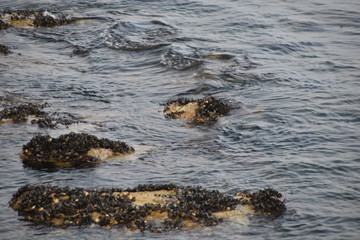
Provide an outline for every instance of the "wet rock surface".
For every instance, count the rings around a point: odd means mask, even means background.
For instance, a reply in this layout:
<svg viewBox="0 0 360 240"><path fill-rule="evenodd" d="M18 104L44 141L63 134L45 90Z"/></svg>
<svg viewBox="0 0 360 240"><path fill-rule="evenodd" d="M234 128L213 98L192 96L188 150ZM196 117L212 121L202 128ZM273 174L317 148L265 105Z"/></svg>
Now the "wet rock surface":
<svg viewBox="0 0 360 240"><path fill-rule="evenodd" d="M5 55L12 53L9 47L4 45L0 44L0 53L1 53ZM0 30L1 28L1 21L0 23Z"/></svg>
<svg viewBox="0 0 360 240"><path fill-rule="evenodd" d="M33 137L30 142L23 146L20 156L22 158L25 165L36 168L49 167L81 167L92 166L97 163L98 163L107 158L120 154L130 153L134 152L134 149L123 142L106 139L100 139L95 136L83 133L78 134L76 133L63 134L57 138L52 138L48 135L44 136L40 135Z"/></svg>
<svg viewBox="0 0 360 240"><path fill-rule="evenodd" d="M204 124L216 121L220 117L226 115L231 110L230 106L223 101L217 99L213 97L207 97L209 98L195 99L180 98L176 100L167 102L166 106L163 112L166 117L174 119L181 118L189 121L196 125L199 124Z"/></svg>
<svg viewBox="0 0 360 240"><path fill-rule="evenodd" d="M43 104L37 104L29 103L27 104L21 104L17 106L7 107L0 111L0 121L3 120L9 119L16 123L21 122L25 122L31 117L35 118L31 120L31 124L37 124L41 128L55 128L59 124L67 126L71 124L78 123L78 119L70 114L65 114L67 115L56 113L47 113L42 109L49 106L47 103Z"/></svg>
<svg viewBox="0 0 360 240"><path fill-rule="evenodd" d="M63 227L96 224L107 227L124 226L132 230L159 232L183 228L203 226L211 226L219 224L224 219L216 216L227 216L216 214L223 212L232 213L238 205L248 206L250 210L253 206L254 200L249 193L241 193L241 198L228 195L215 191L210 191L200 187L184 186L177 186L173 184L166 184L162 185L140 185L134 188L123 189L117 188L110 188L92 189L61 187L46 185L27 185L20 187L9 202L10 206L28 221L38 224ZM254 214L266 212L267 216L278 217L285 211L285 204L278 198L281 194L272 189L266 189L253 193L262 195L262 191L269 193L266 197L258 198L256 204L261 204L266 201L264 209L258 209ZM282 206L275 210L271 205Z"/></svg>

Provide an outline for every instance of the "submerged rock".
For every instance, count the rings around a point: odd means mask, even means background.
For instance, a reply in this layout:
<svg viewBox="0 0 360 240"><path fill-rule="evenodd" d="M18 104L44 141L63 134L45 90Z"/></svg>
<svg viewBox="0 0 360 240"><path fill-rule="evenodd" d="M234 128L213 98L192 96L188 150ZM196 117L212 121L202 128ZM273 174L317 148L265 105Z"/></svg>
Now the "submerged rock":
<svg viewBox="0 0 360 240"><path fill-rule="evenodd" d="M173 184L164 185L140 185L135 188L122 189L118 188L110 188L92 189L61 187L46 185L27 185L20 187L9 202L10 206L28 221L38 224L63 227L96 224L107 227L120 226L125 226L132 230L159 232L175 229L217 225L225 219L233 220L246 225L247 214L265 214L270 217L277 217L283 214L286 207L281 199L281 194L272 189L259 190L254 195L266 193L264 198L253 199L251 194L244 192L240 193L235 196L223 194L218 191L210 191L200 187L184 186L177 186ZM256 204L264 205L264 209L256 209Z"/></svg>
<svg viewBox="0 0 360 240"><path fill-rule="evenodd" d="M119 49L129 51L134 51L149 50L159 48L168 45L176 39L176 30L171 26L159 21L142 22L141 24L134 24L130 22L124 22L122 21L115 24L105 31L105 45L110 48L115 49Z"/></svg>
<svg viewBox="0 0 360 240"><path fill-rule="evenodd" d="M123 142L109 140L104 138L100 139L95 136L82 133L79 134L75 133L63 134L57 138L52 138L48 135L44 136L39 135L32 138L29 143L23 146L20 156L23 160L23 163L28 166L37 168L46 167L82 167L91 166L112 157L120 154L133 153L134 149Z"/></svg>
<svg viewBox="0 0 360 240"><path fill-rule="evenodd" d="M0 44L0 53L4 54L5 55L12 53L9 47L4 45ZM1 25L0 27L1 29Z"/></svg>
<svg viewBox="0 0 360 240"><path fill-rule="evenodd" d="M42 128L48 127L49 128L55 128L58 124L67 125L73 124L78 122L75 117L69 114L63 116L58 113L53 113L51 114L43 111L42 108L49 106L47 103L41 105L37 104L29 103L27 104L19 104L21 105L6 108L0 111L0 123L5 123L1 120L10 120L15 123L21 122L25 122L32 118L31 123L37 125Z"/></svg>
<svg viewBox="0 0 360 240"><path fill-rule="evenodd" d="M166 106L164 110L164 115L168 118L177 119L179 118L187 120L195 124L204 124L216 121L218 117L226 115L230 110L230 106L224 102L220 100L218 100L213 97L209 97L207 98L198 99L194 100L195 99L180 98L176 100L167 102Z"/></svg>

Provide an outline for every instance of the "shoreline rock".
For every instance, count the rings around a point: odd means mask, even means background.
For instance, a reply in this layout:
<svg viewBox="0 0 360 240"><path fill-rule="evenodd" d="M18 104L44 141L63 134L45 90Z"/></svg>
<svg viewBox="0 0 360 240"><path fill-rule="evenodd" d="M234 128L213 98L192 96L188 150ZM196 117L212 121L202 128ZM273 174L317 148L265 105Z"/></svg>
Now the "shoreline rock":
<svg viewBox="0 0 360 240"><path fill-rule="evenodd" d="M170 231L176 229L186 229L204 226L216 226L224 220L236 221L235 216L246 225L247 215L259 214L272 218L280 217L286 209L280 193L270 188L258 191L254 193L240 192L234 196L221 193L215 190L210 191L197 186L178 186L173 184L155 185L140 185L135 188L122 189L118 188L110 188L92 189L61 187L49 185L26 185L19 188L8 204L26 220L36 224L59 227L80 226L95 224L109 228L116 226L124 226L132 230L156 232Z"/></svg>
<svg viewBox="0 0 360 240"><path fill-rule="evenodd" d="M122 154L134 153L135 149L122 142L109 140L104 138L100 139L95 136L83 133L78 134L76 133L63 134L57 138L52 138L48 135L44 136L40 135L33 137L30 142L23 146L20 156L22 158L25 165L35 168L60 167L66 168L67 167L86 167L93 166L109 158Z"/></svg>

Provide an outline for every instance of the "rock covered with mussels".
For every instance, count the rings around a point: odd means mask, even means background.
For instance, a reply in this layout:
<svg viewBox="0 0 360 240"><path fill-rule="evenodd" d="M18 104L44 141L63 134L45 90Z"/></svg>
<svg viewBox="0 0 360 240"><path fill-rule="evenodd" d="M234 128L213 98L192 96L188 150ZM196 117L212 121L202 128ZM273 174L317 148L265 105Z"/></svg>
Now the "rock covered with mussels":
<svg viewBox="0 0 360 240"><path fill-rule="evenodd" d="M223 101L217 99L213 97L206 97L208 98L195 99L181 98L171 101L167 102L166 106L164 110L164 115L168 118L177 119L179 118L187 120L196 125L201 124L205 124L216 121L220 117L228 114L231 108L228 104Z"/></svg>
<svg viewBox="0 0 360 240"><path fill-rule="evenodd" d="M135 188L122 189L118 188L110 188L92 189L61 187L46 185L27 185L20 187L9 202L10 206L28 221L38 224L50 226L80 226L94 224L107 227L124 226L132 230L159 232L175 229L217 225L225 219L232 220L234 216L245 218L249 214L264 214L269 217L274 218L282 215L286 209L280 193L270 188L258 191L254 193L241 192L234 196L221 193L215 190L211 191L199 187L185 186L179 186L172 184L162 185L140 185Z"/></svg>
<svg viewBox="0 0 360 240"><path fill-rule="evenodd" d="M73 115L69 114L61 114L56 112L54 113L47 113L42 109L49 106L47 103L41 104L27 103L29 104L22 104L15 106L7 107L0 111L0 124L2 120L10 120L16 123L29 121L27 120L32 117L31 123L37 125L42 128L55 128L59 123L66 126L74 123L78 123L78 121Z"/></svg>
<svg viewBox="0 0 360 240"><path fill-rule="evenodd" d="M20 156L23 160L23 163L28 166L37 168L46 167L82 167L91 166L114 156L122 154L133 153L134 149L123 142L110 140L104 138L100 139L95 136L83 133L70 133L62 135L57 138L52 138L48 135L44 136L38 135L32 138L29 143L23 146Z"/></svg>
<svg viewBox="0 0 360 240"><path fill-rule="evenodd" d="M99 19L95 17L70 17L63 14L57 14L50 12L46 10L38 10L34 11L28 10L5 10L0 13L0 30L4 30L11 27L18 28L23 28L46 27L51 27L65 25L72 23L76 21L82 20Z"/></svg>

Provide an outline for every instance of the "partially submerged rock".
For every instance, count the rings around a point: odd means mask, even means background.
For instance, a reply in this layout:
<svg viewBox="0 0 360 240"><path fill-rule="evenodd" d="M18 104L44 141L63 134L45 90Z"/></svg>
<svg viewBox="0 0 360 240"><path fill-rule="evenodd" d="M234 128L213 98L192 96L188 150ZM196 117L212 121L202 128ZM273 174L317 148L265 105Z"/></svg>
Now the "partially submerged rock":
<svg viewBox="0 0 360 240"><path fill-rule="evenodd" d="M9 47L4 45L0 44L0 53L1 53L5 55L12 53ZM1 25L0 27L1 30ZM1 24L1 21L0 23Z"/></svg>
<svg viewBox="0 0 360 240"><path fill-rule="evenodd" d="M63 134L57 138L52 138L48 135L44 136L39 135L32 138L29 143L23 146L20 156L22 158L25 165L36 168L49 167L82 167L91 166L112 157L120 154L133 153L134 149L123 142L106 139L100 139L95 136L82 133L79 134L75 133Z"/></svg>
<svg viewBox="0 0 360 240"><path fill-rule="evenodd" d="M213 97L207 97L209 98L195 99L179 98L179 99L167 102L166 106L164 110L164 115L169 118L175 119L179 118L187 120L195 124L200 124L209 123L217 120L218 117L226 115L230 110L230 106L224 102Z"/></svg>
<svg viewBox="0 0 360 240"><path fill-rule="evenodd" d="M11 26L15 28L23 28L46 27L51 27L70 24L71 23L80 20L95 19L97 18L92 17L78 18L66 16L62 14L55 14L48 11L41 11L19 10L12 11L10 10L5 10L0 13L0 31L8 28Z"/></svg>
<svg viewBox="0 0 360 240"><path fill-rule="evenodd" d="M24 104L17 106L6 108L1 111L0 112L0 120L5 119L10 119L14 122L23 122L28 120L29 116L31 116L31 115L35 117L41 118L46 116L46 113L41 109L43 109L45 105L39 105L30 103L28 104Z"/></svg>
<svg viewBox="0 0 360 240"><path fill-rule="evenodd" d="M27 122L32 117L31 123L37 125L42 128L48 127L49 128L55 128L58 124L67 125L73 124L78 122L74 116L67 114L67 116L63 116L57 113L50 114L41 110L49 105L46 103L41 105L37 104L29 103L27 104L21 104L16 106L8 107L0 111L0 123L5 123L1 120L10 120L15 123L23 122Z"/></svg>
<svg viewBox="0 0 360 240"><path fill-rule="evenodd" d="M217 225L225 219L234 220L245 225L248 221L247 214L264 214L272 218L280 216L285 212L285 206L280 194L272 188L258 191L252 194L244 192L239 193L235 196L224 194L217 191L210 191L200 187L182 186L177 186L173 184L163 185L140 185L135 188L122 189L118 188L110 188L92 189L61 187L46 185L26 185L20 188L13 196L8 204L28 221L38 224L63 227L96 224L107 227L120 226L125 226L132 230L159 232L175 229ZM253 197L259 195L263 197Z"/></svg>
<svg viewBox="0 0 360 240"><path fill-rule="evenodd" d="M9 28L10 26L11 28L11 25L3 20L3 19L0 18L0 30L5 30Z"/></svg>

